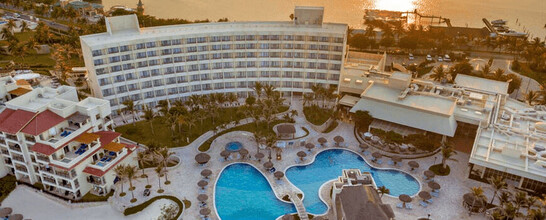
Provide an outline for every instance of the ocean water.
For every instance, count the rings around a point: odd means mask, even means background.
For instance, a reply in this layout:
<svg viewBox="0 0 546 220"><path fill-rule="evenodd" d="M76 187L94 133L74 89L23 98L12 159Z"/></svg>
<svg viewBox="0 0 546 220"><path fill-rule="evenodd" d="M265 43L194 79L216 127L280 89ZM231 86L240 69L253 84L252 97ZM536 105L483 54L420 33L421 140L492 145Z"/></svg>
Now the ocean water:
<svg viewBox="0 0 546 220"><path fill-rule="evenodd" d="M355 28L361 28L365 9L376 9L406 11L412 11L416 9L421 13L449 18L454 26L483 27L482 17L491 20L502 18L509 21L508 26L519 31L529 31L533 37L537 36L542 38L546 37L546 0L541 0L142 0L145 8L145 13L164 18L182 18L191 20L200 19L207 19L215 20L225 17L232 21L276 21L289 20L289 16L296 5L307 6L325 6L325 21L330 22L346 23ZM124 5L130 7L136 7L138 0L102 0L106 10L115 5Z"/></svg>

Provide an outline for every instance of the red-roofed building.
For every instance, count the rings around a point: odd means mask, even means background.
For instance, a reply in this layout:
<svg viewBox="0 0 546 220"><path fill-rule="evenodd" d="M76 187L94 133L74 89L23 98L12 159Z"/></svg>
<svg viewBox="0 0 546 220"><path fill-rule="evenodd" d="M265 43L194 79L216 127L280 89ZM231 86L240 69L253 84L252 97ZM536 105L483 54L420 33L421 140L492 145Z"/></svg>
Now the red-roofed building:
<svg viewBox="0 0 546 220"><path fill-rule="evenodd" d="M30 122L36 115L36 113L18 109L19 110L16 110L2 121L1 123L0 121L0 130L1 132L5 132L11 134L16 134Z"/></svg>
<svg viewBox="0 0 546 220"><path fill-rule="evenodd" d="M36 136L42 133L59 124L65 120L64 118L49 110L47 110L40 113L29 122L29 123L20 131L26 134L28 134Z"/></svg>

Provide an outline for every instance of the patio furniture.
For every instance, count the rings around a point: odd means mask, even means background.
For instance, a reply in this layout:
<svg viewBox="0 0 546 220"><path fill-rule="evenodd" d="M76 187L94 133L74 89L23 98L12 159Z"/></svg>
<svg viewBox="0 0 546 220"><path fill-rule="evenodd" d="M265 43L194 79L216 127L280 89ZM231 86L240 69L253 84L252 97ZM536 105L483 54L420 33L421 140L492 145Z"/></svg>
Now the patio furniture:
<svg viewBox="0 0 546 220"><path fill-rule="evenodd" d="M276 171L274 174L274 175L277 179L278 180L279 180L284 177L284 173L280 171Z"/></svg>
<svg viewBox="0 0 546 220"><path fill-rule="evenodd" d="M260 152L255 154L255 158L259 159L258 160L258 161L262 161L260 160L263 159L265 155L262 153Z"/></svg>
<svg viewBox="0 0 546 220"><path fill-rule="evenodd" d="M244 160L246 157L249 153L250 152L246 149L244 148L240 150L239 153Z"/></svg>
<svg viewBox="0 0 546 220"><path fill-rule="evenodd" d="M211 156L206 153L200 153L196 155L194 159L195 159L197 163L203 165L201 164L205 164L210 160Z"/></svg>
<svg viewBox="0 0 546 220"><path fill-rule="evenodd" d="M203 208L200 210L200 214L205 216L205 217L211 213L211 210L208 208Z"/></svg>
<svg viewBox="0 0 546 220"><path fill-rule="evenodd" d="M320 137L318 140L319 143L324 146L325 144L326 142L327 144L327 140L323 137Z"/></svg>
<svg viewBox="0 0 546 220"><path fill-rule="evenodd" d="M208 182L204 180L200 180L197 184L200 188L201 186L201 189L204 189L208 184Z"/></svg>
<svg viewBox="0 0 546 220"><path fill-rule="evenodd" d="M410 203L409 203L407 204L406 205L406 209L411 210L413 207L414 206Z"/></svg>
<svg viewBox="0 0 546 220"><path fill-rule="evenodd" d="M315 145L311 143L307 143L305 146L306 149L307 147L308 151L311 151L315 146Z"/></svg>
<svg viewBox="0 0 546 220"><path fill-rule="evenodd" d="M143 196L149 196L150 194L150 189L146 188L143 192Z"/></svg>
<svg viewBox="0 0 546 220"><path fill-rule="evenodd" d="M432 181L428 183L428 186L435 192L441 188L441 186L436 182Z"/></svg>
<svg viewBox="0 0 546 220"><path fill-rule="evenodd" d="M109 152L110 157L111 156L115 156L117 154L114 152Z"/></svg>
<svg viewBox="0 0 546 220"><path fill-rule="evenodd" d="M431 192L430 194L434 197L439 197L439 192Z"/></svg>
<svg viewBox="0 0 546 220"><path fill-rule="evenodd" d="M426 208L427 206L428 208L428 204L426 202L422 201L421 201L418 203L422 206Z"/></svg>
<svg viewBox="0 0 546 220"><path fill-rule="evenodd" d="M424 170L424 174L427 180L430 180L434 178L435 176L434 172L430 170L426 170L425 172Z"/></svg>
<svg viewBox="0 0 546 220"><path fill-rule="evenodd" d="M419 194L419 196L423 201L424 202L432 203L432 201L430 193L429 193L426 191L423 191L419 192L418 196Z"/></svg>
<svg viewBox="0 0 546 220"><path fill-rule="evenodd" d="M398 156L394 155L396 156L392 156L391 159L391 161L395 164L393 165L398 165L398 163L402 162L402 159Z"/></svg>
<svg viewBox="0 0 546 220"><path fill-rule="evenodd" d="M338 148L343 141L344 143L344 138L340 136L335 136L334 139L335 143L336 141L336 146L338 146Z"/></svg>
<svg viewBox="0 0 546 220"><path fill-rule="evenodd" d="M268 170L272 168L273 167L273 163L269 161L268 161L263 164L264 168L268 169Z"/></svg>
<svg viewBox="0 0 546 220"><path fill-rule="evenodd" d="M405 194L401 194L400 196L399 194L399 200L403 202L403 206L406 207L406 203L410 203L412 200L412 199L409 195Z"/></svg>
<svg viewBox="0 0 546 220"><path fill-rule="evenodd" d="M399 203L395 206L398 208L403 208L403 203Z"/></svg>
<svg viewBox="0 0 546 220"><path fill-rule="evenodd" d="M201 203L205 203L208 199L208 196L205 194L199 194L197 197L198 201L203 202Z"/></svg>
<svg viewBox="0 0 546 220"><path fill-rule="evenodd" d="M415 161L409 161L408 164L410 167L412 171L416 169L417 168L419 168L419 163L418 163Z"/></svg>
<svg viewBox="0 0 546 220"><path fill-rule="evenodd" d="M203 169L205 170L201 171L201 175L207 179L208 179L208 178L212 173L213 172L209 169Z"/></svg>
<svg viewBox="0 0 546 220"><path fill-rule="evenodd" d="M12 208L8 207L7 207L0 209L0 216L6 216L10 215L13 211Z"/></svg>
<svg viewBox="0 0 546 220"><path fill-rule="evenodd" d="M308 155L303 151L299 151L298 153L297 151L297 155L301 160L302 161L304 160L302 159Z"/></svg>

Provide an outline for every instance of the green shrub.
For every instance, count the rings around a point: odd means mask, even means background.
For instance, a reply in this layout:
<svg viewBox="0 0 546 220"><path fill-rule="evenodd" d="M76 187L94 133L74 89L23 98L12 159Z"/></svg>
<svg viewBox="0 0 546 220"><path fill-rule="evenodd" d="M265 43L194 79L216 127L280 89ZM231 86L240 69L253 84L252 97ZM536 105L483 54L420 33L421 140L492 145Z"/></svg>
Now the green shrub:
<svg viewBox="0 0 546 220"><path fill-rule="evenodd" d="M173 201L178 205L179 209L178 208L178 213L174 219L178 219L182 213L184 206L183 202L176 197L173 196L163 195L161 196L154 197L141 204L131 207L125 209L124 211L124 215L126 216L134 214L139 212L143 210L155 201L161 199L168 199Z"/></svg>
<svg viewBox="0 0 546 220"><path fill-rule="evenodd" d="M315 125L319 126L323 124L331 117L332 113L333 113L331 109L321 108L317 105L312 105L310 106L305 106L303 110L306 120Z"/></svg>
<svg viewBox="0 0 546 220"><path fill-rule="evenodd" d="M333 121L322 133L328 133L332 131L338 126L338 122L337 121Z"/></svg>
<svg viewBox="0 0 546 220"><path fill-rule="evenodd" d="M16 180L15 176L11 175L6 175L5 177L1 178L0 179L0 202L2 201L15 189L16 185Z"/></svg>

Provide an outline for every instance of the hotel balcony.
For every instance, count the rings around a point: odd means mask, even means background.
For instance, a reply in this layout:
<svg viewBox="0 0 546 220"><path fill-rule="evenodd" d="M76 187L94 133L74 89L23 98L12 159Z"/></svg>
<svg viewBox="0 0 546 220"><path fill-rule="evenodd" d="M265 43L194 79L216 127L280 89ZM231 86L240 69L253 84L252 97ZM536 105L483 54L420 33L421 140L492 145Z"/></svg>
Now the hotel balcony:
<svg viewBox="0 0 546 220"><path fill-rule="evenodd" d="M98 154L103 156L102 157L93 161L92 164L88 165L88 167L89 167L105 171L110 168L113 164L115 164L120 160L121 160L129 153L128 149L123 146L126 146L120 143L112 142L106 145L105 145L103 150L98 152Z"/></svg>
<svg viewBox="0 0 546 220"><path fill-rule="evenodd" d="M21 152L21 147L17 144L9 144L9 149L10 149L17 152Z"/></svg>
<svg viewBox="0 0 546 220"><path fill-rule="evenodd" d="M25 161L23 156L13 156L12 159L19 162L24 163Z"/></svg>
<svg viewBox="0 0 546 220"><path fill-rule="evenodd" d="M48 166L40 166L39 168L40 172L43 172L48 174L71 180L78 176L75 170L67 171L50 167Z"/></svg>
<svg viewBox="0 0 546 220"><path fill-rule="evenodd" d="M7 149L3 148L1 150L2 155L3 154L9 156L9 151Z"/></svg>
<svg viewBox="0 0 546 220"><path fill-rule="evenodd" d="M56 182L54 178L44 177L43 176L42 181L50 184L56 185Z"/></svg>
<svg viewBox="0 0 546 220"><path fill-rule="evenodd" d="M74 124L74 123L66 127L60 129L63 131L59 133L48 137L47 140L43 140L39 139L35 141L51 146L56 149L60 147L62 145L79 136L90 129L92 127L91 123L87 122L88 123L82 122L82 124Z"/></svg>
<svg viewBox="0 0 546 220"><path fill-rule="evenodd" d="M49 163L50 161L49 157L44 155L38 154L37 152L36 156L37 160L44 163Z"/></svg>
<svg viewBox="0 0 546 220"><path fill-rule="evenodd" d="M88 176L87 178L87 182L95 185L99 185L100 186L105 185L106 182L105 182L103 177Z"/></svg>
<svg viewBox="0 0 546 220"><path fill-rule="evenodd" d="M28 169L26 167L22 165L16 164L15 167L16 171L22 172L24 173L28 173Z"/></svg>
<svg viewBox="0 0 546 220"><path fill-rule="evenodd" d="M6 138L13 141L18 141L18 139L16 135L8 134L6 132Z"/></svg>
<svg viewBox="0 0 546 220"><path fill-rule="evenodd" d="M4 161L6 165L12 165L12 160L10 158L6 158Z"/></svg>
<svg viewBox="0 0 546 220"><path fill-rule="evenodd" d="M89 156L99 149L101 145L97 142L100 136L93 134L89 133L85 133L77 137L73 141L63 148L65 153L60 158L56 158L55 153L53 156L53 160L51 160L51 164L57 165L61 167L67 167L65 168L71 167L83 159Z"/></svg>

